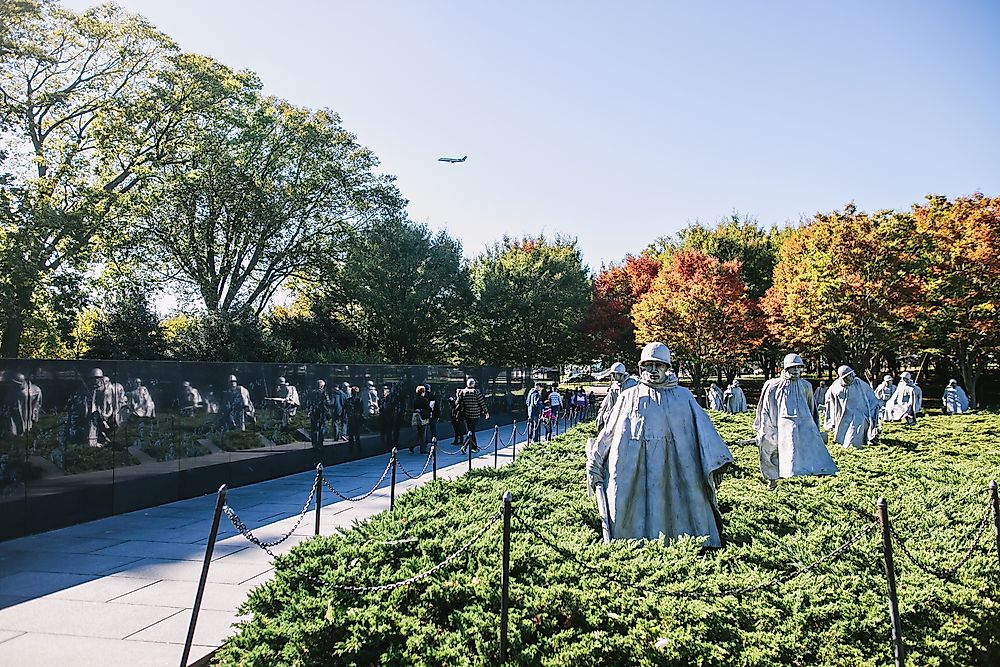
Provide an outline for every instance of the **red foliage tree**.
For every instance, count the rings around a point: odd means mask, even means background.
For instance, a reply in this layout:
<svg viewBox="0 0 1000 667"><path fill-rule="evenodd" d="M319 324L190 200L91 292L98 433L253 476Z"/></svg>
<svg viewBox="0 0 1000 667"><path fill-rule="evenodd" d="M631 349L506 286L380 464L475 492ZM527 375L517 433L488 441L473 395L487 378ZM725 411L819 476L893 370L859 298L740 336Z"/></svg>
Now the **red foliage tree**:
<svg viewBox="0 0 1000 667"><path fill-rule="evenodd" d="M593 298L581 325L586 335L586 354L610 362L621 360L628 363L636 357L637 345L631 311L636 302L648 291L662 265L656 257L644 254L638 256L628 255L620 265L616 264L603 268L593 282Z"/></svg>

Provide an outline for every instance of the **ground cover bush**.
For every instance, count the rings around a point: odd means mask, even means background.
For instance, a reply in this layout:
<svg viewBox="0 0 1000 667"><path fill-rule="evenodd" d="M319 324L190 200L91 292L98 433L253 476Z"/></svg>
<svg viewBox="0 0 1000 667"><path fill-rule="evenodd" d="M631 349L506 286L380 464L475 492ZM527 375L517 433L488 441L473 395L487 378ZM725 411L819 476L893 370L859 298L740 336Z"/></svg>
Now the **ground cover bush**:
<svg viewBox="0 0 1000 667"><path fill-rule="evenodd" d="M769 493L759 478L755 446L732 446L737 463L719 490L727 546L706 552L694 541L601 544L598 518L584 488L583 447L594 426L584 424L551 443L527 448L510 467L474 471L455 481L429 483L400 497L393 513L383 513L336 535L309 540L278 560L274 580L254 590L242 608L252 615L215 655L220 665L497 665L498 646L501 530L498 521L475 546L444 570L413 586L377 593L340 592L315 584L306 575L341 584L372 585L400 580L433 566L476 534L498 508L503 491L513 492L515 513L578 557L618 579L667 591L709 591L757 584L797 569L833 550L873 520L876 498L886 496L894 523L917 557L940 569L958 561L986 510L986 483L1000 475L1000 414L923 418L915 429L889 424L883 444L860 451L833 449L841 473L837 477L788 480ZM779 586L740 596L691 600L614 584L544 546L514 521L512 543L510 646L511 664L557 666L642 665L888 665L892 660L880 540L876 530L834 561ZM908 649L908 665L1000 665L1000 574L991 530L986 531L980 548L949 584L917 570L896 551L903 633ZM727 442L751 437L751 415L712 415Z"/></svg>

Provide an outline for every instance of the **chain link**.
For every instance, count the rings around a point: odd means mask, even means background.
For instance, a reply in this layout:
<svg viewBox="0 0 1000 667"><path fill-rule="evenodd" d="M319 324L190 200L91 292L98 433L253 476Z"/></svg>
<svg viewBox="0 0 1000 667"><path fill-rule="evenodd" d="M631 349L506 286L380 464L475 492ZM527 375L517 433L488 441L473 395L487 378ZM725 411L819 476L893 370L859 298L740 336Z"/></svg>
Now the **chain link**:
<svg viewBox="0 0 1000 667"><path fill-rule="evenodd" d="M372 495L377 490L388 474L392 466L393 458L391 455L386 467L378 480L371 490L360 496L350 497L343 495L332 486L324 476L323 483L330 491L343 500L351 502L358 502L366 499Z"/></svg>
<svg viewBox="0 0 1000 667"><path fill-rule="evenodd" d="M429 452L422 469L420 473L413 475L403 466L402 461L397 458L397 463L400 469L409 479L413 480L417 479L427 472L429 465L430 467L431 460L434 454L434 445L432 445Z"/></svg>
<svg viewBox="0 0 1000 667"><path fill-rule="evenodd" d="M305 573L292 570L293 574L304 578L320 586L337 590L364 593L395 590L402 587L411 585L429 577L448 566L452 562L465 553L483 537L502 515L502 510L498 510L487 519L484 526L470 539L441 561L430 568L422 572L400 581L374 586L362 586L331 583Z"/></svg>
<svg viewBox="0 0 1000 667"><path fill-rule="evenodd" d="M992 519L993 511L992 505L989 504L983 518L978 525L971 530L963 539L963 543L968 540L970 536L975 535L968 549L955 565L946 569L938 569L918 560L910 550L906 542L896 531L891 521L889 523L890 534L906 558L917 568L927 574L945 581L949 580L971 559Z"/></svg>
<svg viewBox="0 0 1000 667"><path fill-rule="evenodd" d="M728 596L738 597L785 583L817 568L835 559L856 543L866 537L878 527L878 521L873 521L834 550L797 570L781 575L771 580L750 586L716 591L681 591L645 586L616 578L583 561L575 554L556 544L514 513L513 516L518 523L556 553L568 558L584 569L601 577L610 582L647 593L653 593L682 598L708 598Z"/></svg>
<svg viewBox="0 0 1000 667"><path fill-rule="evenodd" d="M224 505L223 510L234 526L247 540L258 546L266 551L274 558L274 555L269 548L279 545L288 539L300 525L309 509L315 495L317 487L316 480L319 476L319 470L317 470L316 477L313 484L307 499L293 527L281 537L275 540L265 542L254 536L252 532L240 518L233 508L227 504Z"/></svg>

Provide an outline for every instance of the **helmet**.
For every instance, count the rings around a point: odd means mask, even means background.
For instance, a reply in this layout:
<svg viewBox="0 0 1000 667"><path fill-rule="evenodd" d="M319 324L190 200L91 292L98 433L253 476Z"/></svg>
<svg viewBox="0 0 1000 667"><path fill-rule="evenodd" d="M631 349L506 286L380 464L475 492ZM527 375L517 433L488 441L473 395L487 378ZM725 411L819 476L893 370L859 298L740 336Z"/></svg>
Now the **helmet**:
<svg viewBox="0 0 1000 667"><path fill-rule="evenodd" d="M783 362L783 369L787 369L793 367L798 366L800 367L805 365L802 359L799 354L793 353L789 353L784 357Z"/></svg>
<svg viewBox="0 0 1000 667"><path fill-rule="evenodd" d="M903 380L911 380L911 374L908 372L903 372L899 377Z"/></svg>
<svg viewBox="0 0 1000 667"><path fill-rule="evenodd" d="M883 379L886 382L890 382L890 384L893 380L893 377L890 375L885 375Z"/></svg>
<svg viewBox="0 0 1000 667"><path fill-rule="evenodd" d="M98 368L93 368L88 374L89 377L94 378L103 378L104 376L102 369Z"/></svg>
<svg viewBox="0 0 1000 667"><path fill-rule="evenodd" d="M11 378L12 382L19 385L23 385L26 381L26 376L22 373L19 372L14 374Z"/></svg>
<svg viewBox="0 0 1000 667"><path fill-rule="evenodd" d="M949 386L956 386L957 384L957 380L955 379L950 379L948 383Z"/></svg>
<svg viewBox="0 0 1000 667"><path fill-rule="evenodd" d="M625 366L622 362L615 362L611 367L609 372L613 374L627 374L627 370Z"/></svg>
<svg viewBox="0 0 1000 667"><path fill-rule="evenodd" d="M237 382L237 379L235 375L229 375L227 381L231 383L233 382Z"/></svg>
<svg viewBox="0 0 1000 667"><path fill-rule="evenodd" d="M375 384L373 380L368 380L367 382L367 386L375 387L374 386Z"/></svg>
<svg viewBox="0 0 1000 667"><path fill-rule="evenodd" d="M843 378L847 376L847 375L851 375L855 374L852 368L846 365L841 365L837 371L838 377Z"/></svg>
<svg viewBox="0 0 1000 667"><path fill-rule="evenodd" d="M476 385L476 380L473 378L467 378L466 382L466 386L470 388L474 388Z"/></svg>
<svg viewBox="0 0 1000 667"><path fill-rule="evenodd" d="M739 378L734 378L733 383L732 381L732 386L740 386L740 383Z"/></svg>
<svg viewBox="0 0 1000 667"><path fill-rule="evenodd" d="M344 381L343 383L342 381L341 387L346 390L349 390L350 388L350 383L346 381Z"/></svg>
<svg viewBox="0 0 1000 667"><path fill-rule="evenodd" d="M277 384L280 385L284 385L288 384L286 378L280 375L277 379Z"/></svg>
<svg viewBox="0 0 1000 667"><path fill-rule="evenodd" d="M667 346L659 342L650 342L643 347L640 358L640 364L649 361L659 361L667 364L671 364L671 356L670 351Z"/></svg>

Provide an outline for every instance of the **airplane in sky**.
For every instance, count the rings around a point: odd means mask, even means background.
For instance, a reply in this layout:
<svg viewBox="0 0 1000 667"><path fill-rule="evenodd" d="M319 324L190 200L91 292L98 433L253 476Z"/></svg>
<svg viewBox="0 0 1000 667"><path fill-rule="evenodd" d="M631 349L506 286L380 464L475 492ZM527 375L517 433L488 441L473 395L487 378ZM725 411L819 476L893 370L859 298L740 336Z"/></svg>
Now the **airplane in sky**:
<svg viewBox="0 0 1000 667"><path fill-rule="evenodd" d="M438 162L439 161L450 163L460 163L465 162L468 156L467 155L460 158L452 157L442 157L438 158Z"/></svg>

